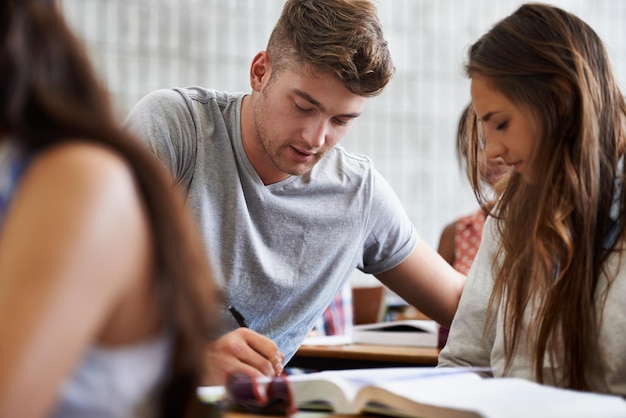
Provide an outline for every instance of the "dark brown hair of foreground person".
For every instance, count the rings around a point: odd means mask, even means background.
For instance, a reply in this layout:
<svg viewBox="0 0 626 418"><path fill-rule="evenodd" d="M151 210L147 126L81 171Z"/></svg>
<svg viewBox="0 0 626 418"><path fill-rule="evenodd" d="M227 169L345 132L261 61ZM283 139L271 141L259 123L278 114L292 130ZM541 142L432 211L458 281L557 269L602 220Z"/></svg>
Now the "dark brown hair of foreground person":
<svg viewBox="0 0 626 418"><path fill-rule="evenodd" d="M494 89L522 108L528 109L537 128L536 147L533 151L531 165L534 181L525 182L519 173L513 173L504 192L497 197L498 226L502 239L499 249L502 265L496 276L491 303L491 320L499 308L504 310L505 345L508 365L516 348L525 343L523 327L534 337L534 370L540 382L544 380L544 358L563 358L564 386L575 389L589 389L587 370L599 366L600 344L596 325L603 319L597 317L596 305L603 303L602 297L595 298L607 253L603 251L606 236L611 224L610 212L617 179L625 176L616 168L626 149L626 106L613 74L604 45L595 32L579 18L558 8L540 4L527 4L500 22L471 47L466 69L469 76L487 76ZM480 128L473 128L469 135L470 151L476 162L482 141ZM536 303L536 322L525 324L523 314L529 303ZM474 163L472 184L480 199L480 180L478 167ZM622 189L618 218L623 218L625 193ZM617 232L623 236L623 220Z"/></svg>
<svg viewBox="0 0 626 418"><path fill-rule="evenodd" d="M203 247L193 228L180 198L171 186L171 181L163 168L142 144L120 127L116 120L107 95L88 61L82 45L72 34L54 2L39 0L5 1L0 4L0 130L33 152L76 138L109 147L126 160L134 175L147 213L153 241L155 281L159 292L165 326L171 325L175 331L170 366L158 409L163 417L183 417L189 415L190 407L197 398L196 391L203 369L202 362L206 345L215 330L211 320L217 296Z"/></svg>

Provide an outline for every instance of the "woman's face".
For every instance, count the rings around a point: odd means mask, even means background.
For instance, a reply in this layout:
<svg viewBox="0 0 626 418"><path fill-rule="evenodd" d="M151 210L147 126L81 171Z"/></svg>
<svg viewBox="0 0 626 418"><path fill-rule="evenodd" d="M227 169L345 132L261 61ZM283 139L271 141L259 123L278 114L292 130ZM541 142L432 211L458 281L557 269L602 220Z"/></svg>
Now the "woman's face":
<svg viewBox="0 0 626 418"><path fill-rule="evenodd" d="M529 170L531 155L535 145L536 136L533 123L529 113L521 109L490 85L488 77L477 75L473 75L471 83L472 104L478 120L481 124L485 139L485 157L487 161L501 159L506 165L520 173L526 181L531 181Z"/></svg>
<svg viewBox="0 0 626 418"><path fill-rule="evenodd" d="M483 152L478 162L481 177L488 183L486 184L492 185L498 181L507 173L510 168L501 157L488 159L485 156Z"/></svg>

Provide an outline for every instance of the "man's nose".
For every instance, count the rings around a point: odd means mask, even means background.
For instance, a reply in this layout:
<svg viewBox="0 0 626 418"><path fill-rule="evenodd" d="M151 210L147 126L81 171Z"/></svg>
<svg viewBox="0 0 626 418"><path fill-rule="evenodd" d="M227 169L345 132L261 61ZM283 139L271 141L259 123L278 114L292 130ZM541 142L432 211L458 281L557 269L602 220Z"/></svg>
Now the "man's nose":
<svg viewBox="0 0 626 418"><path fill-rule="evenodd" d="M326 139L327 129L326 121L320 119L310 124L304 131L303 136L309 147L313 149L317 149L321 148L324 144Z"/></svg>

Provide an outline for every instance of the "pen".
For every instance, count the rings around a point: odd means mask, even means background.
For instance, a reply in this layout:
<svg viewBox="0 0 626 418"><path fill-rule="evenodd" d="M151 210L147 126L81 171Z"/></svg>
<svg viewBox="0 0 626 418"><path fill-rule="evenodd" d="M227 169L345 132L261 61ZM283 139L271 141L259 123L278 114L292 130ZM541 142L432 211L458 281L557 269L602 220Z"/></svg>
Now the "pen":
<svg viewBox="0 0 626 418"><path fill-rule="evenodd" d="M283 369L284 356L279 352L278 352L271 361L273 367L277 376L282 373ZM248 327L243 316L233 305L229 305L228 309L237 322L240 327L244 328L248 328Z"/></svg>
<svg viewBox="0 0 626 418"><path fill-rule="evenodd" d="M248 328L244 318L243 316L234 306L230 305L229 307L228 305L228 309L231 313L237 322L240 327Z"/></svg>

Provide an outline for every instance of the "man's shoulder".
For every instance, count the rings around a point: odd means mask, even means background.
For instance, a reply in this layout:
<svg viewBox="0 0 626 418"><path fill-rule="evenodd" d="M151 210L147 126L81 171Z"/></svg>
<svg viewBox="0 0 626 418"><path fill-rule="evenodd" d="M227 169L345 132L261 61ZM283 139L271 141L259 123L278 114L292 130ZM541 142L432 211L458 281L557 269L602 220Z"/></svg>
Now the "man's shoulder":
<svg viewBox="0 0 626 418"><path fill-rule="evenodd" d="M191 86L187 87L177 87L170 90L177 93L181 96L186 99L203 104L207 104L213 102L217 103L221 107L225 106L240 99L246 93L238 92L233 92L223 91L197 86Z"/></svg>
<svg viewBox="0 0 626 418"><path fill-rule="evenodd" d="M371 158L363 154L350 152L341 145L336 145L328 156L330 161L336 164L340 162L342 166L360 171L368 171L373 169L373 162Z"/></svg>
<svg viewBox="0 0 626 418"><path fill-rule="evenodd" d="M367 156L361 154L349 152L341 146L335 146L332 150L327 153L313 168L308 175L309 180L319 187L329 186L333 189L338 183L345 192L345 187L361 189L362 191L369 190L369 187L363 188L364 183L375 186L380 175L374 166L372 159Z"/></svg>
<svg viewBox="0 0 626 418"><path fill-rule="evenodd" d="M143 98L141 101L151 107L164 106L162 105L173 106L194 106L195 104L206 105L215 104L220 107L224 107L231 103L240 99L245 93L233 93L196 86L178 87L154 90Z"/></svg>

